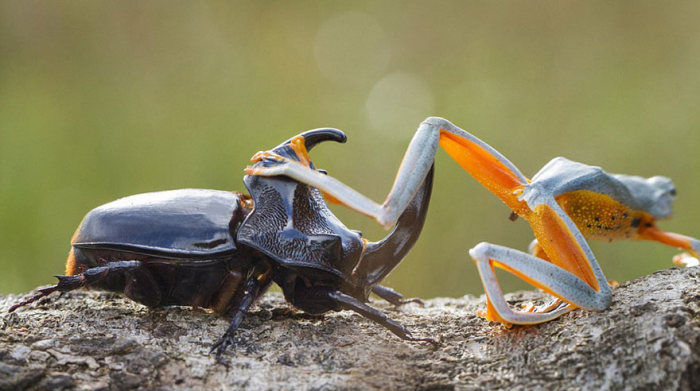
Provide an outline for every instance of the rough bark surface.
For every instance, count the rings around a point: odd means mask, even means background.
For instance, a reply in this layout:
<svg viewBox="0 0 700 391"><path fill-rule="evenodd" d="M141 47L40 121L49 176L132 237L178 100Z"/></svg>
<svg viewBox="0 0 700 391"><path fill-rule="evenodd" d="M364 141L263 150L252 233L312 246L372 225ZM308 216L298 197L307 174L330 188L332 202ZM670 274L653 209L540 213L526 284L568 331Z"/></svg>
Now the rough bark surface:
<svg viewBox="0 0 700 391"><path fill-rule="evenodd" d="M484 307L484 298L432 299L423 308L413 303L396 309L377 301L373 303L420 335L439 337L441 344L437 348L425 343L407 343L352 312L340 312L317 318L287 310L280 294L268 294L243 323L236 345L229 350L230 368L218 365L208 353L211 345L227 328L227 320L189 308L148 309L115 294L81 291L48 298L9 315L5 311L21 297L17 295L0 297L0 389L295 389L472 389L495 388L537 389L698 389L700 385L700 267L685 269L668 269L615 287L613 307L600 313L577 310L542 326L508 329L475 316L477 310ZM513 303L540 298L538 293L526 292L508 296Z"/></svg>

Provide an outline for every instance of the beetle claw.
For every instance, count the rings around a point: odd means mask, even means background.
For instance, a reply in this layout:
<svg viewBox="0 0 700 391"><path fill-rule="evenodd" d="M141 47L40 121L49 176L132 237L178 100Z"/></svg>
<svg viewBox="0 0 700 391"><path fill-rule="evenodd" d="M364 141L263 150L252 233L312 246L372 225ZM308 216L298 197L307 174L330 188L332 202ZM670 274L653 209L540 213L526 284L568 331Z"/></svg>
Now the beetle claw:
<svg viewBox="0 0 700 391"><path fill-rule="evenodd" d="M229 363L224 359L223 355L228 347L233 343L232 339L228 336L222 336L218 341L213 344L209 354L215 353L215 358L218 363L229 369Z"/></svg>

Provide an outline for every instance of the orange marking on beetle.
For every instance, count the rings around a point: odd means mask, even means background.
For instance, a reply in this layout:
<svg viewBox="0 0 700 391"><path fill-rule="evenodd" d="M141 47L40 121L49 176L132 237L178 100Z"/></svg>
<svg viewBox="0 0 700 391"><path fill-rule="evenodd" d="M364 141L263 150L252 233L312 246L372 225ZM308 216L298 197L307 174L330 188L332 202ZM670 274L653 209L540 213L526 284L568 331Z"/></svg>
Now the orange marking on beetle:
<svg viewBox="0 0 700 391"><path fill-rule="evenodd" d="M66 264L65 275L68 276L72 276L80 273L78 272L73 247L69 252Z"/></svg>
<svg viewBox="0 0 700 391"><path fill-rule="evenodd" d="M364 255L368 242L369 241L365 238L361 238L362 243L362 247L361 254L359 258L360 260L364 259ZM362 264L361 260L353 269L350 276L357 277L358 270Z"/></svg>
<svg viewBox="0 0 700 391"><path fill-rule="evenodd" d="M236 271L230 271L223 281L222 285L213 302L211 307L216 313L223 314L228 308L230 302L233 298L243 278L241 273Z"/></svg>
<svg viewBox="0 0 700 391"><path fill-rule="evenodd" d="M239 200L238 202L240 207L244 209L251 210L253 209L254 205L253 199L250 195L234 191L234 193L239 195Z"/></svg>
<svg viewBox="0 0 700 391"><path fill-rule="evenodd" d="M311 165L311 160L306 147L305 142L305 137L299 135L292 138L289 143L290 148L294 151L298 158L300 163L308 167L312 166Z"/></svg>

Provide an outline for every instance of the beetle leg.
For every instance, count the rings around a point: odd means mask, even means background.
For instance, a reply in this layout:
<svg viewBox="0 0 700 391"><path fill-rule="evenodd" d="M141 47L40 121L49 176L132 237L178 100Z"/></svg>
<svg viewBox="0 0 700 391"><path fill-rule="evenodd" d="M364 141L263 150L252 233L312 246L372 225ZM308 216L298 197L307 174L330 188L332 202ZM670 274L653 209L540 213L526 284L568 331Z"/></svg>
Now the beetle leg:
<svg viewBox="0 0 700 391"><path fill-rule="evenodd" d="M396 306L399 306L410 303L416 303L422 306L425 304L423 300L417 297L411 298L406 298L401 294L392 289L392 288L380 285L377 285L372 288L372 292L383 299L392 304Z"/></svg>
<svg viewBox="0 0 700 391"><path fill-rule="evenodd" d="M351 310L383 326L396 335L404 340L428 342L437 346L438 342L434 339L429 337L418 338L413 336L411 332L404 326L392 319L382 312L360 301L353 297L338 291L328 292L328 297L342 307L340 308Z"/></svg>
<svg viewBox="0 0 700 391"><path fill-rule="evenodd" d="M262 275L254 275L247 279L242 291L242 295L235 308L232 309L233 316L228 328L224 334L213 344L210 353L215 352L217 362L228 367L222 356L228 347L234 343L234 334L239 327L250 307L255 303L256 299L262 295L269 284L269 275Z"/></svg>
<svg viewBox="0 0 700 391"><path fill-rule="evenodd" d="M34 302L58 290L58 285L54 285L44 288L38 289L36 294L29 298L13 305L8 311L10 313L21 307Z"/></svg>
<svg viewBox="0 0 700 391"><path fill-rule="evenodd" d="M94 267L86 270L85 272L70 276L56 275L55 277L59 280L58 284L37 290L40 292L28 299L12 306L8 312L12 312L18 308L35 301L55 291L64 292L73 290L96 283L111 274L118 273L122 273L126 271L135 269L141 266L143 262L137 261L121 261L108 263L104 266Z"/></svg>

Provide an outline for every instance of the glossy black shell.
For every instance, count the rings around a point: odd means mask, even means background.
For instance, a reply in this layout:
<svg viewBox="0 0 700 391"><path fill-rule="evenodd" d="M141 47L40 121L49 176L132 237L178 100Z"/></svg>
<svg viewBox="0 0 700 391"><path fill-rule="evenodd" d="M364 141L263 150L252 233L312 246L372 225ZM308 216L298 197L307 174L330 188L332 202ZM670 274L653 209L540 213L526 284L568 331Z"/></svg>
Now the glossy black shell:
<svg viewBox="0 0 700 391"><path fill-rule="evenodd" d="M156 255L168 258L221 258L229 256L237 249L231 233L232 225L238 225L247 212L242 210L239 203L241 195L237 193L213 190L197 189L182 189L177 190L140 194L122 198L93 209L85 217L72 241L73 246L80 249L119 250L141 254Z"/></svg>
<svg viewBox="0 0 700 391"><path fill-rule="evenodd" d="M129 196L98 207L88 213L74 235L71 252L67 264L66 275L75 275L97 267L102 267L126 261L138 261L141 265L124 272L110 273L89 286L122 293L133 300L149 306L186 305L211 308L218 312L224 312L235 303L241 280L251 272L254 260L245 252L238 250L232 234L249 212L244 196L239 193L212 190L182 189Z"/></svg>

